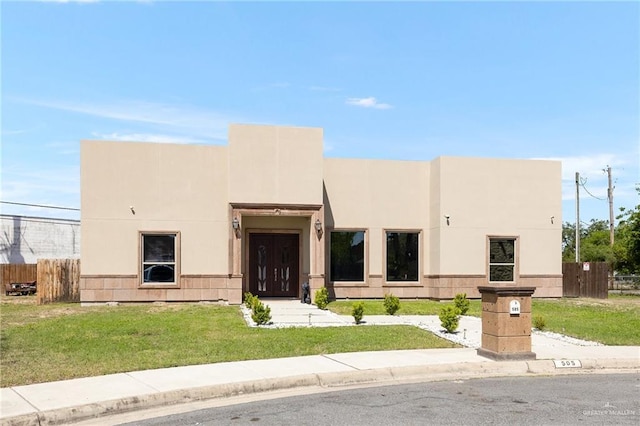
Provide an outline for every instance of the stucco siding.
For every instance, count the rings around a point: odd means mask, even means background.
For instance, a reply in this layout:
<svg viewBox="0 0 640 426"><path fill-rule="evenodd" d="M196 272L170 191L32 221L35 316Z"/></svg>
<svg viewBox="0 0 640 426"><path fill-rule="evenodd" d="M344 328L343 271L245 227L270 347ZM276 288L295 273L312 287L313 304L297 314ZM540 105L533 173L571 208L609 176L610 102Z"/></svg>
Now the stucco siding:
<svg viewBox="0 0 640 426"><path fill-rule="evenodd" d="M561 296L561 170L559 162L523 160L443 157L430 161L402 161L323 158L322 129L253 125L230 125L228 146L216 146L90 141L81 144L82 218L82 301L221 300L238 303L249 288L258 288L249 271L251 233L294 234L299 235L299 282L309 281L313 291L327 284L336 298L381 297L389 291L400 297L452 298L459 291L478 298L477 286L488 284L488 238L493 237L513 237L516 241L516 284L539 286L536 296ZM140 286L140 233L175 232L178 236L176 281L167 286L158 281ZM347 267L357 266L357 282L331 282L331 231L365 231L365 240L357 261L347 260ZM412 271L387 281L387 232L419 233L418 279L415 279L415 257L404 261L398 254L400 237L391 239L395 265L410 262ZM364 265L364 279L360 278L360 264ZM406 249L406 260L415 251Z"/></svg>
<svg viewBox="0 0 640 426"><path fill-rule="evenodd" d="M97 141L86 141L81 144L82 168L82 226L85 231L82 241L82 273L87 275L104 274L137 274L139 266L139 231L180 231L181 257L181 274L228 274L228 244L221 243L229 240L227 191L228 187L227 147Z"/></svg>
<svg viewBox="0 0 640 426"><path fill-rule="evenodd" d="M560 250L562 226L561 213L561 167L559 162L544 161L441 157L440 162L441 199L440 217L449 216L450 224L442 224L440 270L442 274L460 273L465 274L486 274L487 263L485 254L487 236L513 236L519 238L520 274L527 274L543 271L561 274Z"/></svg>
<svg viewBox="0 0 640 426"><path fill-rule="evenodd" d="M322 203L322 133L323 129L250 125L232 125L229 130L229 201L235 203L288 204L299 205L318 205Z"/></svg>
<svg viewBox="0 0 640 426"><path fill-rule="evenodd" d="M427 265L425 249L429 219L429 162L344 159L330 159L325 159L324 170L324 183L326 192L325 205L325 218L330 229L347 230L365 230L368 241L369 253L368 273L372 275L381 275L385 273L384 249L387 231L413 231L421 233L421 241L422 265Z"/></svg>

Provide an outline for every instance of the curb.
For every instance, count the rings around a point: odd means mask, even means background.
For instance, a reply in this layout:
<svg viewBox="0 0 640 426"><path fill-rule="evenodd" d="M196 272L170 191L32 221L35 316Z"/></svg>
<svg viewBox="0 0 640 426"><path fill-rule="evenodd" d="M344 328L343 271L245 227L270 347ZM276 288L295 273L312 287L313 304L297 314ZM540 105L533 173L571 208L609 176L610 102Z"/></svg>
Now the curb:
<svg viewBox="0 0 640 426"><path fill-rule="evenodd" d="M312 374L209 386L149 394L102 402L37 412L1 419L0 424L6 426L55 425L93 419L106 415L122 414L143 409L258 393L286 389L312 387L329 388L362 385L391 385L406 382L428 382L458 379L466 379L509 376L545 376L556 375L589 374L600 372L640 373L640 359L610 359L604 360L586 359L581 361L581 368L558 369L552 360L509 361L413 366Z"/></svg>

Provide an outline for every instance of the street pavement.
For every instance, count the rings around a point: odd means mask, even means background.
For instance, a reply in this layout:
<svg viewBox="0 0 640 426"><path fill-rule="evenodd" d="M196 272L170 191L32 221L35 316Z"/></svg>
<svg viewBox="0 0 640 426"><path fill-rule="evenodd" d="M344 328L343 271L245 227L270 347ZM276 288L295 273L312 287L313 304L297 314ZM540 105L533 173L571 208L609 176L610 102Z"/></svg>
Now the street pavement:
<svg viewBox="0 0 640 426"><path fill-rule="evenodd" d="M533 332L532 337L532 350L537 356L537 360L521 361L493 361L476 354L481 338L481 319L462 316L457 334L449 335L441 330L437 316L365 316L363 325L406 324L426 329L465 346L461 348L346 353L198 365L123 373L0 389L0 425L30 425L63 424L93 419L98 423L101 416L170 405L245 394L304 387L335 387L362 384L388 384L416 381L426 381L503 376L524 376L562 374L591 374L601 372L640 372L640 346L605 346L546 333ZM266 304L271 307L272 323L267 327L306 327L355 326L352 317L337 315L294 300L267 300ZM252 326L249 314L245 312L246 321Z"/></svg>

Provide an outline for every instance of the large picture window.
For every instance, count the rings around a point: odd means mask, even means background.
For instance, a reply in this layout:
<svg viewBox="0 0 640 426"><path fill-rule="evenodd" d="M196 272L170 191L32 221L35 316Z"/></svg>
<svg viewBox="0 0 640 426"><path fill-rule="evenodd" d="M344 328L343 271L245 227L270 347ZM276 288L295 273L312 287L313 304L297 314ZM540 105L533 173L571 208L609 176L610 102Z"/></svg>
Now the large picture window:
<svg viewBox="0 0 640 426"><path fill-rule="evenodd" d="M489 238L489 282L513 282L515 279L515 269L516 261L515 257L516 245L516 238Z"/></svg>
<svg viewBox="0 0 640 426"><path fill-rule="evenodd" d="M386 232L387 245L386 254L387 259L386 270L386 281L418 281L419 269L419 255L418 251L419 241L419 233L395 232Z"/></svg>
<svg viewBox="0 0 640 426"><path fill-rule="evenodd" d="M142 284L152 284L154 283L167 284L177 283L177 233L141 233L142 262Z"/></svg>
<svg viewBox="0 0 640 426"><path fill-rule="evenodd" d="M364 231L333 231L331 234L331 250L330 281L364 281L364 238L365 234Z"/></svg>

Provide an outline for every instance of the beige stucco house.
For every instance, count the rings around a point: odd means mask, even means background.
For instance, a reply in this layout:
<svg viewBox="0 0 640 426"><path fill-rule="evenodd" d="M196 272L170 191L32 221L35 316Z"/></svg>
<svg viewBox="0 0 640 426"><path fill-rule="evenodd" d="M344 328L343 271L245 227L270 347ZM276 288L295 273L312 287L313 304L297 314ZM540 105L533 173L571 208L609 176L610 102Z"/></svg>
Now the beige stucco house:
<svg viewBox="0 0 640 426"><path fill-rule="evenodd" d="M535 297L558 297L562 296L561 251L561 164L555 161L443 157L430 161L398 161L324 158L322 129L231 124L227 146L85 141L81 143L81 260L81 302L138 301L224 301L238 305L246 291L265 297L300 297L302 282L309 282L313 293L324 285L335 298L379 298L390 292L402 298L451 298L460 291L479 298L478 285L536 286Z"/></svg>

